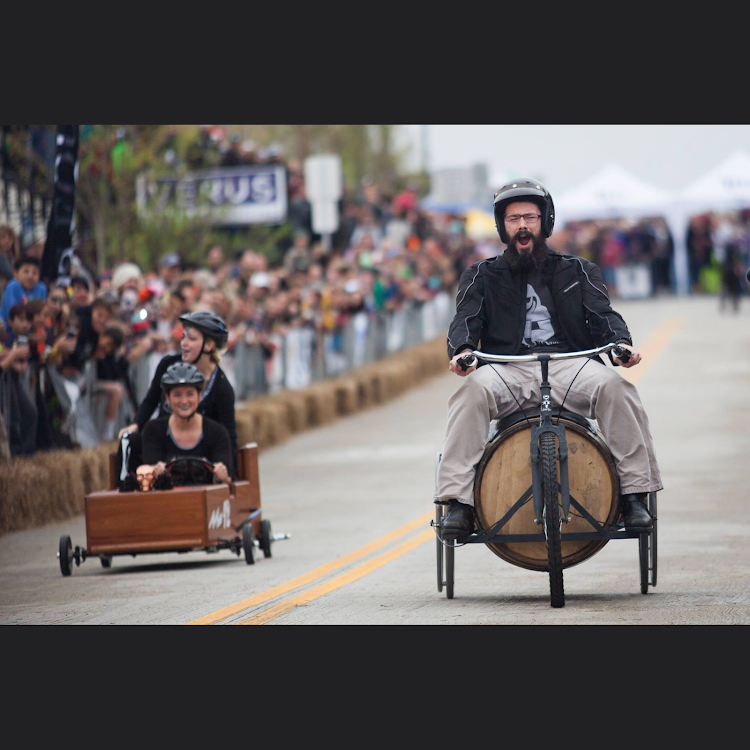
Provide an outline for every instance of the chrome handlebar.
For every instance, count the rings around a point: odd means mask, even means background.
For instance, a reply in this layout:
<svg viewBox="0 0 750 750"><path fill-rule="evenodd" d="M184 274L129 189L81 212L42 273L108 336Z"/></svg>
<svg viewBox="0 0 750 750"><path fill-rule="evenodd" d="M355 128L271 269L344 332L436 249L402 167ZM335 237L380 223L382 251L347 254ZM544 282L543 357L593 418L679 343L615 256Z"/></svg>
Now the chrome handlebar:
<svg viewBox="0 0 750 750"><path fill-rule="evenodd" d="M457 360L457 365L464 370L475 365L478 359L488 362L500 363L530 361L539 361L539 353L523 355L501 355L485 353L475 349ZM612 350L615 357L619 358L623 362L627 362L630 357L630 352L617 344L611 343L597 348L575 352L553 352L543 353L551 359L570 359L582 357L595 356Z"/></svg>

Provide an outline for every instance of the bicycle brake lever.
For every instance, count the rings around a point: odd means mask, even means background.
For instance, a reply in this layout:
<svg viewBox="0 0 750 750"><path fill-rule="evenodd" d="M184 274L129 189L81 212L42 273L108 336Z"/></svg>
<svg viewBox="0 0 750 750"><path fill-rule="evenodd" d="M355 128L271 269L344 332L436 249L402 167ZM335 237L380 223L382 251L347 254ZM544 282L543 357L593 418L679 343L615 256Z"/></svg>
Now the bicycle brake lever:
<svg viewBox="0 0 750 750"><path fill-rule="evenodd" d="M615 346L612 351L613 355L619 359L624 363L626 363L630 360L631 356L630 351L620 346Z"/></svg>
<svg viewBox="0 0 750 750"><path fill-rule="evenodd" d="M474 366L477 361L475 356L468 354L459 358L456 362L457 365L461 370L466 371L470 367Z"/></svg>

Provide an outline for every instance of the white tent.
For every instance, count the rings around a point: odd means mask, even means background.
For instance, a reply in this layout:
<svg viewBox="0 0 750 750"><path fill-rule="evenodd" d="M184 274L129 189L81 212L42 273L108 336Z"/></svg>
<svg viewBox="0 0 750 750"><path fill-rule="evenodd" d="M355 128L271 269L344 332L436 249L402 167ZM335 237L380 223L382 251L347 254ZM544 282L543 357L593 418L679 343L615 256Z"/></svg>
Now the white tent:
<svg viewBox="0 0 750 750"><path fill-rule="evenodd" d="M717 211L750 208L750 156L745 152L737 151L703 176L690 183L678 196L679 203L684 207L698 211Z"/></svg>
<svg viewBox="0 0 750 750"><path fill-rule="evenodd" d="M666 218L675 245L675 269L678 288L678 293L685 294L689 292L687 245L687 234L691 215L711 211L727 211L750 208L750 157L745 152L736 151L725 160L702 176L690 183L677 195L674 203L667 213Z"/></svg>
<svg viewBox="0 0 750 750"><path fill-rule="evenodd" d="M679 248L670 217L673 213L676 197L672 193L653 186L639 179L617 164L609 164L582 184L562 196L555 204L557 224L561 226L567 221L580 220L593 220L605 218L630 218L634 219L658 216L664 217L675 239L674 271L678 293L686 293L688 284L686 247Z"/></svg>
<svg viewBox="0 0 750 750"><path fill-rule="evenodd" d="M566 193L555 201L556 215L556 223L562 223L573 220L589 220L605 218L637 218L662 215L667 207L673 203L675 197L669 192L653 186L639 179L617 164L609 164L582 184Z"/></svg>

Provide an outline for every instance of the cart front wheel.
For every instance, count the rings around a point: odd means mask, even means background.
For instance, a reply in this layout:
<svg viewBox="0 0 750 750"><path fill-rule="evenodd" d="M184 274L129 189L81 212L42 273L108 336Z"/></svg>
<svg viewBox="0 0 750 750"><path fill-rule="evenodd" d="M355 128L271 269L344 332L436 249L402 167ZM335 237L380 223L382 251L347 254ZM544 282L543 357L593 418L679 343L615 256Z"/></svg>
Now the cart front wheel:
<svg viewBox="0 0 750 750"><path fill-rule="evenodd" d="M100 561L102 568L108 569L111 567L112 561L112 557L103 555L104 556L100 556Z"/></svg>
<svg viewBox="0 0 750 750"><path fill-rule="evenodd" d="M245 556L246 564L251 565L255 563L254 556L254 542L255 538L252 524L248 523L243 528L243 537L242 535L243 548Z"/></svg>
<svg viewBox="0 0 750 750"><path fill-rule="evenodd" d="M59 547L59 560L61 572L63 576L70 576L72 572L73 555L71 538L67 535L60 536Z"/></svg>

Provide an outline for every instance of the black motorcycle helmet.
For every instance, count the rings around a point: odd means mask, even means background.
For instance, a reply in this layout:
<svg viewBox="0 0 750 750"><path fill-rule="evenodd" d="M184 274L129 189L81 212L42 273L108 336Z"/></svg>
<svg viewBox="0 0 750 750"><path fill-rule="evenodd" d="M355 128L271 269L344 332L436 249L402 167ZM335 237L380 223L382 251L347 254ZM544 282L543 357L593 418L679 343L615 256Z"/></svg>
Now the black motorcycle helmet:
<svg viewBox="0 0 750 750"><path fill-rule="evenodd" d="M228 338L228 330L226 324L219 316L212 312L208 311L196 311L179 316L179 320L183 322L183 324L191 326L202 332L204 337L208 337L215 341L217 350L222 348L226 345ZM197 362L204 353L205 341L195 362Z"/></svg>
<svg viewBox="0 0 750 750"><path fill-rule="evenodd" d="M202 374L195 365L183 362L176 362L168 367L161 378L161 386L166 395L172 388L179 385L195 385L200 393L202 389L205 381Z"/></svg>
<svg viewBox="0 0 750 750"><path fill-rule="evenodd" d="M554 204L548 191L539 181L523 178L519 178L510 181L501 187L494 195L494 211L496 228L502 241L507 244L510 240L505 228L504 218L506 205L514 201L531 201L539 205L542 214L541 221L541 230L543 235L546 239L551 236L554 225Z"/></svg>

